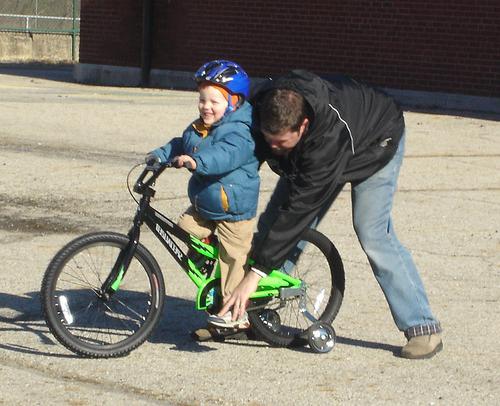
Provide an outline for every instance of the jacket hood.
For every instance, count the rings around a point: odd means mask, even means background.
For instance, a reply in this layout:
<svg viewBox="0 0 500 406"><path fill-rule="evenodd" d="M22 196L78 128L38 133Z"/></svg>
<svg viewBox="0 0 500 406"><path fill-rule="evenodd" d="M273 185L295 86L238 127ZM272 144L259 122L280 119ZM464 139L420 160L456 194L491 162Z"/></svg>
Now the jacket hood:
<svg viewBox="0 0 500 406"><path fill-rule="evenodd" d="M274 89L288 89L296 92L303 96L308 106L308 116L310 120L310 125L308 133L308 140L314 139L317 134L322 134L328 126L330 126L332 120L336 120L329 105L329 101L331 96L331 90L327 82L314 73L300 69L295 69L275 80L270 80L264 84L254 97L253 102L258 104L259 101L267 91ZM303 138L300 143L307 142ZM258 123L258 117L254 120Z"/></svg>
<svg viewBox="0 0 500 406"><path fill-rule="evenodd" d="M329 89L324 81L318 76L308 71L296 69L275 81L273 88L279 88L292 90L302 95L311 108L312 112L318 113L329 106L324 101L329 99Z"/></svg>
<svg viewBox="0 0 500 406"><path fill-rule="evenodd" d="M252 106L246 100L239 108L232 112L225 114L223 118L213 125L214 128L223 124L240 122L239 123L247 124L250 128L252 121Z"/></svg>
<svg viewBox="0 0 500 406"><path fill-rule="evenodd" d="M328 103L330 90L326 82L314 73L300 69L295 69L275 80L271 79L261 87L255 97L256 102L262 97L264 93L272 89L287 89L295 91L303 96L310 108L311 120L316 115L329 114L329 108Z"/></svg>

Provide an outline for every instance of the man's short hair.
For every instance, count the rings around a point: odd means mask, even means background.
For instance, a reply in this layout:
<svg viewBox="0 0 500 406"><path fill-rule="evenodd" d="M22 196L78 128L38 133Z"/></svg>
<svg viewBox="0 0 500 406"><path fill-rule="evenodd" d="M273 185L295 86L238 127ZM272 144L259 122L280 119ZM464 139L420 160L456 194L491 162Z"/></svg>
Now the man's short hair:
<svg viewBox="0 0 500 406"><path fill-rule="evenodd" d="M305 118L307 117L307 109L305 100L302 95L292 90L286 89L280 89L278 88L267 91L259 104L259 113L260 129L270 134L277 134L285 130L298 131Z"/></svg>

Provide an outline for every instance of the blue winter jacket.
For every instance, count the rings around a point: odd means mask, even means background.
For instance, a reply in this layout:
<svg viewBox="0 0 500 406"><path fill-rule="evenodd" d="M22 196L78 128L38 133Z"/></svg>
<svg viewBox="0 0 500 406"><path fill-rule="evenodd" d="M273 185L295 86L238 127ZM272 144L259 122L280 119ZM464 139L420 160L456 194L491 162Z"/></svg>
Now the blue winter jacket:
<svg viewBox="0 0 500 406"><path fill-rule="evenodd" d="M234 221L247 220L256 216L260 181L258 170L259 163L255 155L255 143L251 134L252 106L246 101L242 106L235 111L227 114L218 122L212 126L208 134L205 138L194 128L193 123L185 130L182 136L175 138L165 145L152 152L160 158L162 163L171 161L175 156L186 154L191 156L196 161L197 167L192 173L188 188L188 194L192 205L204 219Z"/></svg>

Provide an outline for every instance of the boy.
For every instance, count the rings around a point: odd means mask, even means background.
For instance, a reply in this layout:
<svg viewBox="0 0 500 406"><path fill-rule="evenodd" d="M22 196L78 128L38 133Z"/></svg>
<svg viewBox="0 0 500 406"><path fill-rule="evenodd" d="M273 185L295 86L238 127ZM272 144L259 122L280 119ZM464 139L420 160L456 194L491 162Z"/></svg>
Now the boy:
<svg viewBox="0 0 500 406"><path fill-rule="evenodd" d="M177 222L183 229L199 238L206 238L216 231L219 239L219 260L221 272L221 292L223 299L229 297L234 289L244 277L244 270L251 244L254 230L260 181L258 173L259 164L255 154L255 144L251 134L252 107L246 100L249 95L249 78L245 71L236 63L225 60L216 60L204 64L193 76L198 84L199 99L198 106L200 117L188 126L181 137L175 138L165 145L151 152L146 158L147 164L172 162L177 167L187 166L192 172L188 188L188 194L192 204ZM209 325L233 329L247 329L249 325L247 314L233 321L232 314L228 312L220 317L213 315L208 318ZM198 333L205 335L204 339L209 339L214 330L201 329L194 333L196 339L203 339Z"/></svg>

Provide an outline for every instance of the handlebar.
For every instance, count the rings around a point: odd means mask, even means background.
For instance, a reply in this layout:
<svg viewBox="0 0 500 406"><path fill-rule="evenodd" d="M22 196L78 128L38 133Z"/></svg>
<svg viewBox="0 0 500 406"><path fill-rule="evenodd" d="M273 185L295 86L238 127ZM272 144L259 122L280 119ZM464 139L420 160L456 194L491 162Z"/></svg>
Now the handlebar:
<svg viewBox="0 0 500 406"><path fill-rule="evenodd" d="M176 167L173 163L169 162L169 163L156 164L152 165L147 165L139 176L134 185L133 189L134 193L143 194L147 191L145 190L151 189L155 182L158 177L162 174L165 169L169 168ZM186 162L182 165L189 170L193 169L190 162ZM145 178L150 174L149 178Z"/></svg>
<svg viewBox="0 0 500 406"><path fill-rule="evenodd" d="M144 194L146 190L151 189L156 180L166 168L173 166L169 162L168 164L158 165L147 165L139 176L134 185L133 191L140 194ZM146 177L150 174L149 178Z"/></svg>

